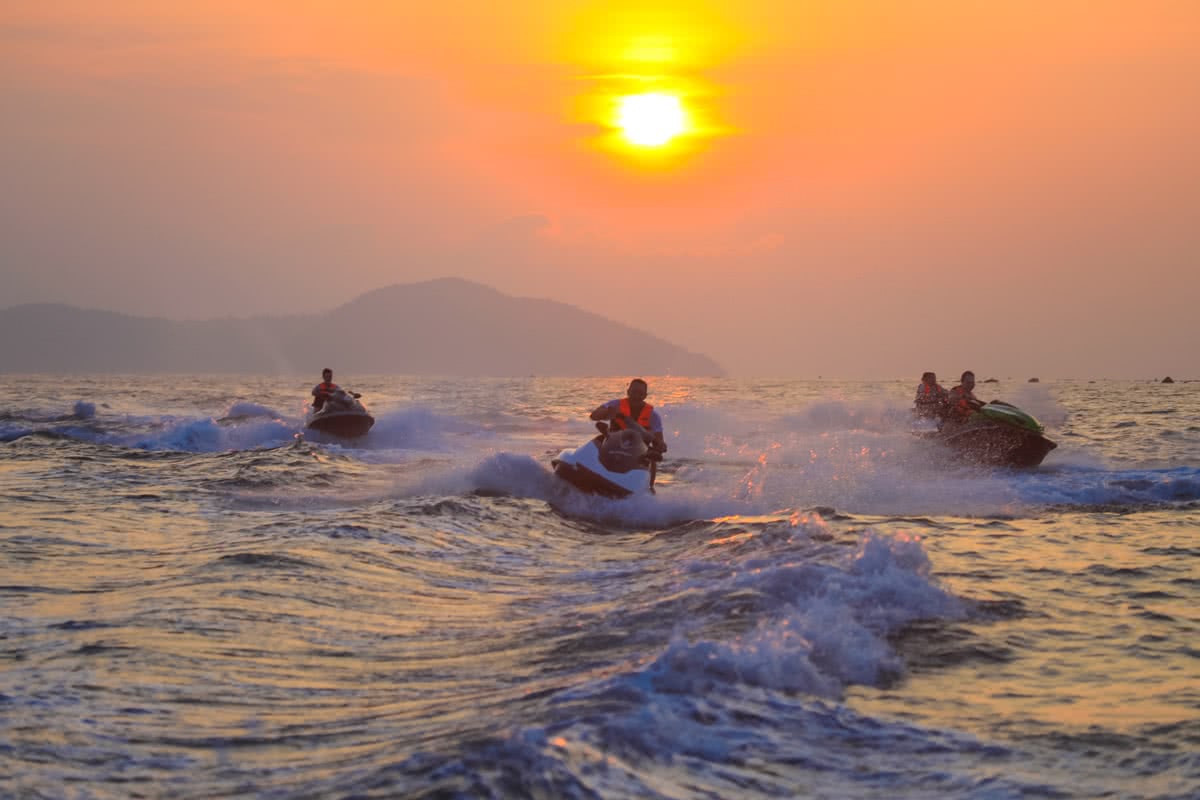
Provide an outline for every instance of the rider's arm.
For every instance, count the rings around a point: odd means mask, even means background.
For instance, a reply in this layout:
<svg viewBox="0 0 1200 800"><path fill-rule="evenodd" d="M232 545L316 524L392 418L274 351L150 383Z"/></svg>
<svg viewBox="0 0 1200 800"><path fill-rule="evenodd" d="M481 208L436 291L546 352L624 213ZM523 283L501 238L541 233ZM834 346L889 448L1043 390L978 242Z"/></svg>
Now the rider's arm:
<svg viewBox="0 0 1200 800"><path fill-rule="evenodd" d="M597 407L590 415L591 421L607 421L617 416L618 408L609 403L605 403Z"/></svg>
<svg viewBox="0 0 1200 800"><path fill-rule="evenodd" d="M651 415L650 422L651 433L653 438L653 446L661 452L665 453L667 449L664 437L663 426L661 417L658 411L654 410Z"/></svg>

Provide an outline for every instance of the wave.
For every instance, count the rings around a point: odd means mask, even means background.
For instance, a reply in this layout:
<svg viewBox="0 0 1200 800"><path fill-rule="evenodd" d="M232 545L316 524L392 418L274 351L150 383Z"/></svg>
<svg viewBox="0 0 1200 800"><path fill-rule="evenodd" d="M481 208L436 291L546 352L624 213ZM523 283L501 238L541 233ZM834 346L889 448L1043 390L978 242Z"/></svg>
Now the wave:
<svg viewBox="0 0 1200 800"><path fill-rule="evenodd" d="M863 780L862 760L851 756L869 742L880 759L894 758L898 768L907 752L930 750L960 755L1004 750L961 735L865 717L838 703L852 685L889 686L905 669L889 638L917 620L958 620L970 614L970 606L937 586L929 576L929 563L918 538L867 533L849 554L842 547L822 553L818 544L831 532L818 516L799 523L763 523L752 526L751 540L710 549L706 557L679 561L679 569L644 602L627 597L604 619L570 619L587 637L562 644L561 657L585 654L593 669L571 672L581 680L531 693L514 704L526 721L508 730L466 737L459 752L422 751L389 768L390 779L407 786L435 780L440 789L482 796L508 796L540 791L559 796L664 797L664 770L678 770L689 787L713 796L792 795L798 786L823 785L822 795L841 796ZM712 538L712 526L689 530L676 547ZM948 787L967 780L964 767L941 776ZM901 769L889 769L886 789L893 791ZM647 646L646 636L666 636L658 646ZM769 772L754 767L763 762L775 765ZM662 629L663 620L676 620L674 628Z"/></svg>
<svg viewBox="0 0 1200 800"><path fill-rule="evenodd" d="M622 526L671 525L682 521L825 506L853 513L986 516L1038 513L1045 508L1164 508L1200 500L1197 467L1117 468L1094 455L1088 444L1059 447L1038 470L1023 472L999 469L948 468L930 457L928 444L910 435L908 410L877 403L821 399L781 416L751 402L738 411L691 402L666 403L668 456L661 469L658 497L615 502L584 496L563 486L550 475L549 461L558 451L591 434L587 423L544 415L534 419L495 412L460 416L422 405L379 411L374 428L362 441L346 442L305 431L302 419L261 403L236 400L222 415L122 414L83 398L66 409L11 409L0 422L0 441L12 442L34 434L136 450L209 454L287 447L302 439L319 448L349 454L359 462L392 474L376 477L375 484L389 483L393 495L482 492L541 499L568 515ZM1057 408L1045 388L1034 387L1019 399L1028 408L1044 402L1041 412L1053 417Z"/></svg>

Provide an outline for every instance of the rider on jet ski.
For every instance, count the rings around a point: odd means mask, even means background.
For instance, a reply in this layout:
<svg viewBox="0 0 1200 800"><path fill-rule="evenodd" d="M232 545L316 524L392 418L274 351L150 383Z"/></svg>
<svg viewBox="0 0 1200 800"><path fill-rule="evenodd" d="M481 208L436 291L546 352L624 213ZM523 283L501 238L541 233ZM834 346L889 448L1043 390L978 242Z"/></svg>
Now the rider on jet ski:
<svg viewBox="0 0 1200 800"><path fill-rule="evenodd" d="M312 391L313 399L312 404L314 412L321 410L324 405L340 387L332 381L333 374L331 368L324 368L322 371L322 382L316 385Z"/></svg>
<svg viewBox="0 0 1200 800"><path fill-rule="evenodd" d="M946 418L951 421L965 421L972 413L984 405L972 392L975 385L975 374L969 370L962 373L960 384L954 387L949 391Z"/></svg>
<svg viewBox="0 0 1200 800"><path fill-rule="evenodd" d="M917 417L935 419L940 420L944 418L948 399L948 392L938 383L935 372L925 372L917 389L914 409Z"/></svg>
<svg viewBox="0 0 1200 800"><path fill-rule="evenodd" d="M651 434L652 439L649 443L650 486L652 491L656 473L657 462L661 460L667 449L663 434L663 427L661 417L645 399L648 393L648 383L640 378L634 378L628 385L626 397L611 400L597 407L590 415L591 421L609 421L612 430L624 430L630 427L628 421L635 422Z"/></svg>

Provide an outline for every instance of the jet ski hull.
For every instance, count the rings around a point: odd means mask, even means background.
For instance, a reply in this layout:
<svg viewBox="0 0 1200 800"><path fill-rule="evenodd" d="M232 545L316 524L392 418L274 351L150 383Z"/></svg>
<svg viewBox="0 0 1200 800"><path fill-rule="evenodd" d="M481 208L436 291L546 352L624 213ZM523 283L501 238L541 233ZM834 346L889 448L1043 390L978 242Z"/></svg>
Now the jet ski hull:
<svg viewBox="0 0 1200 800"><path fill-rule="evenodd" d="M347 410L315 414L309 420L306 427L311 430L342 438L358 438L364 436L370 430L374 423L374 418L364 411Z"/></svg>
<svg viewBox="0 0 1200 800"><path fill-rule="evenodd" d="M964 421L939 421L936 430L930 430L925 420L926 427L912 431L916 436L943 444L957 461L985 466L1027 468L1039 466L1049 452L1056 448L1057 444L1043 435L1044 428L1033 416L1013 405L1002 401L994 400L978 408Z"/></svg>
<svg viewBox="0 0 1200 800"><path fill-rule="evenodd" d="M632 495L651 493L649 469L632 469L625 472L615 472L608 469L601 463L600 454L602 436L591 440L575 450L565 450L551 462L555 475L585 493L616 499L628 497Z"/></svg>
<svg viewBox="0 0 1200 800"><path fill-rule="evenodd" d="M1029 468L1039 466L1047 455L1058 445L1038 432L991 420L977 421L969 421L961 426L946 427L935 438L950 448L959 459L986 466Z"/></svg>

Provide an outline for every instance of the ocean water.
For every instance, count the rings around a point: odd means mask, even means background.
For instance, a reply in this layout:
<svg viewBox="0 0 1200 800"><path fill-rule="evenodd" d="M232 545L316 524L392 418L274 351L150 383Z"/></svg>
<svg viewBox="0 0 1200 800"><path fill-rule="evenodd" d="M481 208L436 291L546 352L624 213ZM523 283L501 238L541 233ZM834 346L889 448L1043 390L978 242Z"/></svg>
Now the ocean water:
<svg viewBox="0 0 1200 800"><path fill-rule="evenodd" d="M366 440L351 446L300 433L312 377L255 379L233 376L10 376L0 420L0 796L19 798L411 797L598 798L1200 798L1200 383L1061 381L981 383L979 397L1012 401L1039 417L1059 447L1034 471L952 467L909 431L910 382L752 381L651 378L650 400L663 412L669 449L655 497L614 501L582 496L550 474L549 458L591 436L590 409L623 391L626 378L477 380L337 375L360 393L378 421Z"/></svg>

